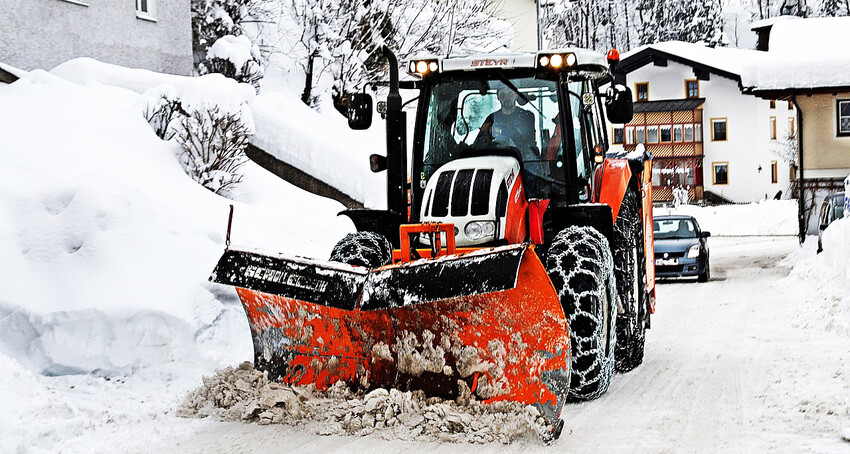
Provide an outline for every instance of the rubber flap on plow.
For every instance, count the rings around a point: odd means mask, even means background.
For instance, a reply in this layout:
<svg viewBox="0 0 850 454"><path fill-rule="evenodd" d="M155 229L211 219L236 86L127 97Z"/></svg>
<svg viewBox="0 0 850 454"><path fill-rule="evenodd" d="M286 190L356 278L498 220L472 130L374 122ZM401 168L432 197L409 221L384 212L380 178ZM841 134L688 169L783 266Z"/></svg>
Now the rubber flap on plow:
<svg viewBox="0 0 850 454"><path fill-rule="evenodd" d="M273 378L295 385L313 384L324 390L341 379L353 387L374 388L420 389L433 396L455 398L459 391L458 380L464 380L478 399L485 401L505 400L534 405L551 424L557 421L568 392L571 368L569 329L557 295L534 249L522 244L389 265L375 269L290 257L275 257L239 250L227 250L210 278L214 282L236 286L248 317L253 338L256 368L268 371Z"/></svg>

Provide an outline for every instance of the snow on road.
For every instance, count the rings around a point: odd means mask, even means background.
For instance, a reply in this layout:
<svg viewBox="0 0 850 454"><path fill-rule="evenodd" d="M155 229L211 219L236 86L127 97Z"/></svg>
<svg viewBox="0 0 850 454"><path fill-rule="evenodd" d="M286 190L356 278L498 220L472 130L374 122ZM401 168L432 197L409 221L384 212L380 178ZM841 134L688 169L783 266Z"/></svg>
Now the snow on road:
<svg viewBox="0 0 850 454"><path fill-rule="evenodd" d="M689 280L663 281L658 287L658 304L647 339L645 363L631 373L616 375L607 394L593 402L566 405L563 415L566 424L562 438L549 448L528 438L510 444L462 445L434 442L385 440L377 432L367 437L317 436L314 427L221 423L208 419L178 421L191 432L143 450L151 453L174 447L184 452L239 452L272 450L284 446L291 452L512 452L658 452L739 452L850 453L850 443L841 440L842 430L847 427L850 390L850 353L845 335L821 329L809 329L799 324L800 308L810 290L777 263L799 248L795 238L759 237L711 238L712 281L702 284Z"/></svg>

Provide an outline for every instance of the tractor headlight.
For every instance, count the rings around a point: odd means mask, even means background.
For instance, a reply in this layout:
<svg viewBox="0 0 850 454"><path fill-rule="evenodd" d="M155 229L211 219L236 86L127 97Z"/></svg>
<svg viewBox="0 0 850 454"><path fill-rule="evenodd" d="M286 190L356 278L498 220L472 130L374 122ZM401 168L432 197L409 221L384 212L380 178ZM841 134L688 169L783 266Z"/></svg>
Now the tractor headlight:
<svg viewBox="0 0 850 454"><path fill-rule="evenodd" d="M697 244L690 247L687 254L687 258L695 258L699 257L700 253L700 246L701 245Z"/></svg>
<svg viewBox="0 0 850 454"><path fill-rule="evenodd" d="M474 221L466 224L464 231L467 238L471 240L476 240L488 237L491 237L495 235L495 223L492 221Z"/></svg>

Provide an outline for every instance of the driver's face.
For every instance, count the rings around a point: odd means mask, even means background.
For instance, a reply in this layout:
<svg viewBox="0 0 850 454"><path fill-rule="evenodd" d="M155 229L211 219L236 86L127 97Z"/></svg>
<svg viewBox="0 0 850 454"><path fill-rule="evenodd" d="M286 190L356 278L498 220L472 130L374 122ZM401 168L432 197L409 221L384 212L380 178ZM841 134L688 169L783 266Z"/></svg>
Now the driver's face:
<svg viewBox="0 0 850 454"><path fill-rule="evenodd" d="M505 105L512 106L516 104L517 95L514 91L508 88L504 88L498 91L498 98L500 102L503 106Z"/></svg>

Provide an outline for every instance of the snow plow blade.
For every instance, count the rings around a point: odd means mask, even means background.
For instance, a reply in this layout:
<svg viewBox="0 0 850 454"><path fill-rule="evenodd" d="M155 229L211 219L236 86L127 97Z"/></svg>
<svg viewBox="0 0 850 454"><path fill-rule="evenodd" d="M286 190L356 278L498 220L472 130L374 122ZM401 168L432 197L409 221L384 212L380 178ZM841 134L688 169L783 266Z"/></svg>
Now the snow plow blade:
<svg viewBox="0 0 850 454"><path fill-rule="evenodd" d="M535 406L550 424L556 424L568 393L571 369L570 338L567 323L558 296L533 248L522 244L387 265L376 269L291 257L276 257L238 250L226 250L209 280L235 286L246 311L252 333L256 368L268 371L272 378L295 385L314 384L322 390L341 380L353 387L368 389L379 387L407 390L420 389L432 396L455 399L461 392L463 380L479 401L512 401Z"/></svg>

